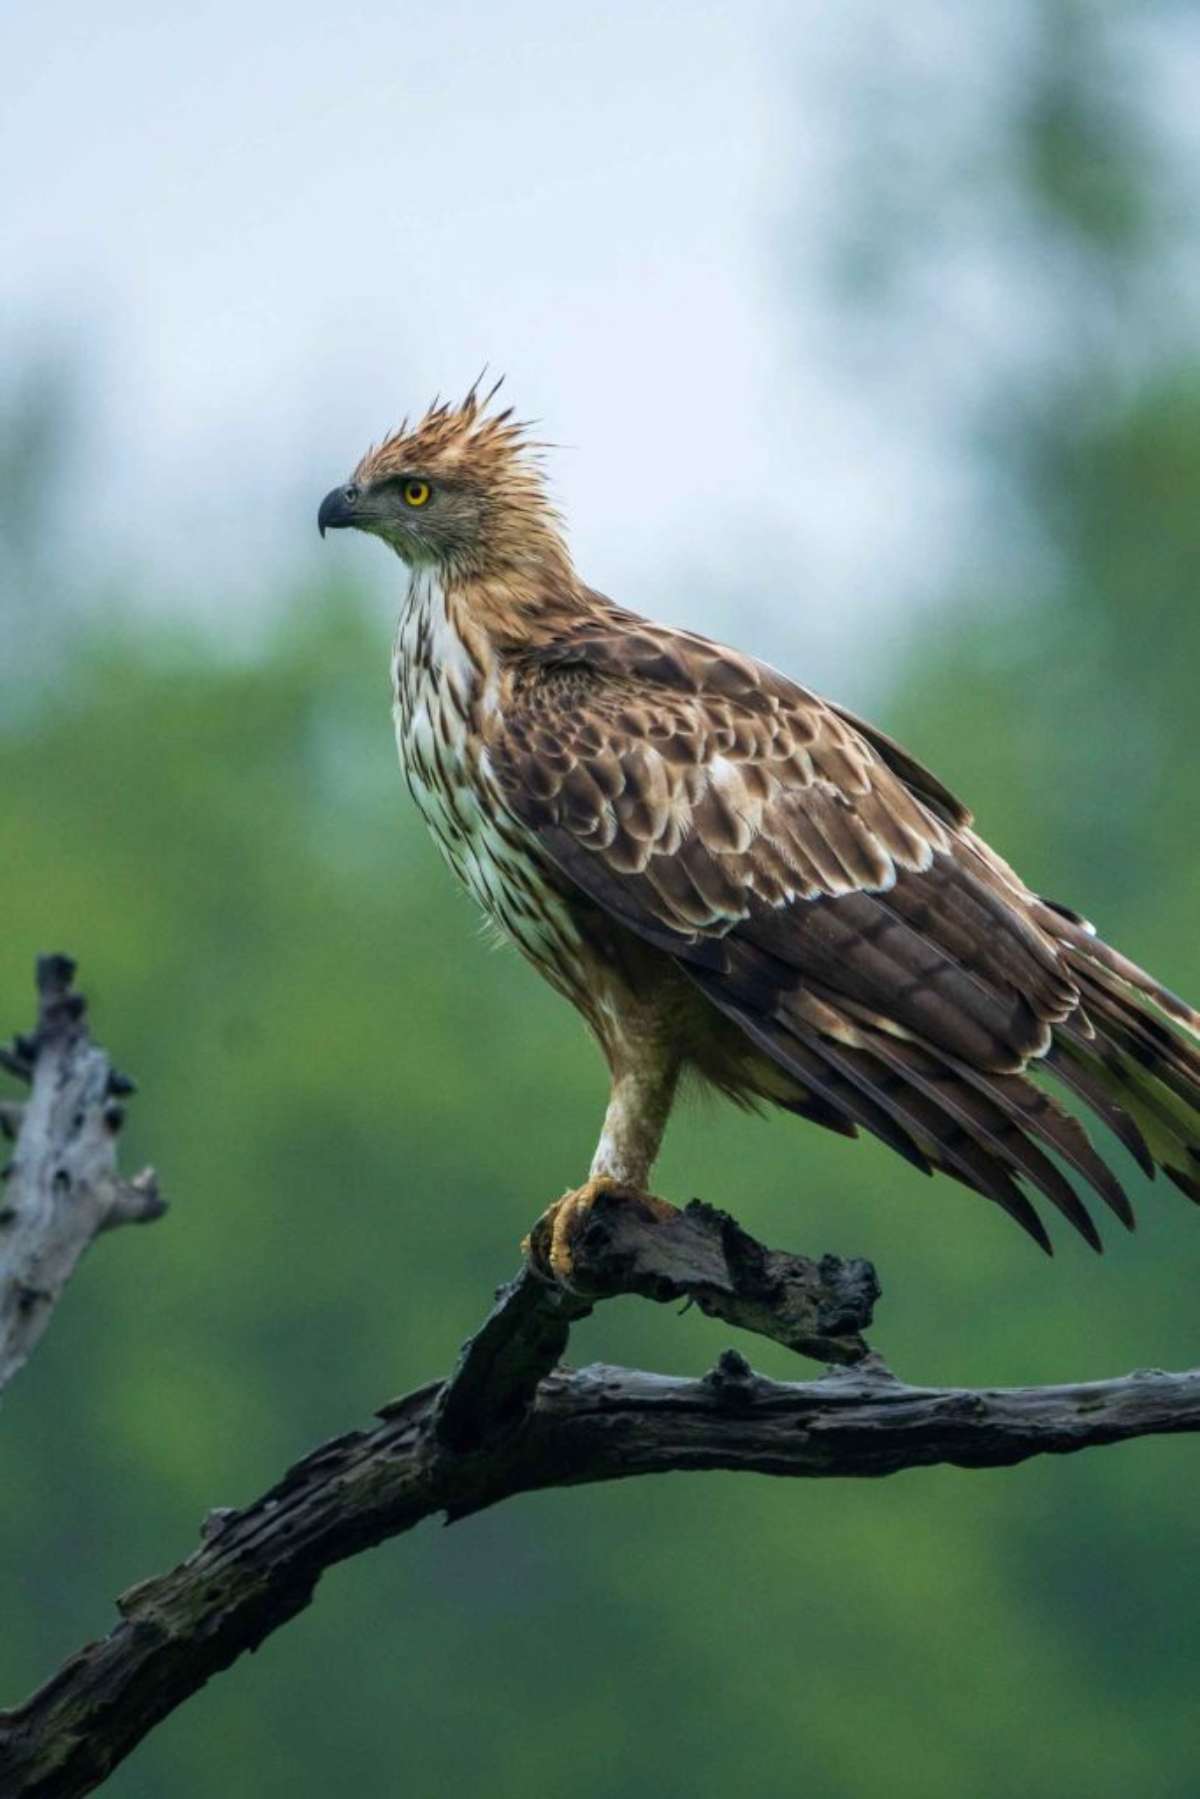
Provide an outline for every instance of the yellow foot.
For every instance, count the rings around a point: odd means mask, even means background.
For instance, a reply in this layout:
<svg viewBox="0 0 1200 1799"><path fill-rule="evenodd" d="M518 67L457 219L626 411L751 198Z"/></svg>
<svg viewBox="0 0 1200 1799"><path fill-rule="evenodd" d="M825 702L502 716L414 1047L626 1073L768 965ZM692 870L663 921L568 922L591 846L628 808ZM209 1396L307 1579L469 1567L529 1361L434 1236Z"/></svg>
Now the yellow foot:
<svg viewBox="0 0 1200 1799"><path fill-rule="evenodd" d="M664 1217L673 1216L676 1210L665 1202L626 1186L606 1176L591 1178L579 1188L566 1192L545 1211L521 1246L539 1273L569 1289L575 1269L575 1253L589 1224L593 1208L600 1202L633 1203Z"/></svg>

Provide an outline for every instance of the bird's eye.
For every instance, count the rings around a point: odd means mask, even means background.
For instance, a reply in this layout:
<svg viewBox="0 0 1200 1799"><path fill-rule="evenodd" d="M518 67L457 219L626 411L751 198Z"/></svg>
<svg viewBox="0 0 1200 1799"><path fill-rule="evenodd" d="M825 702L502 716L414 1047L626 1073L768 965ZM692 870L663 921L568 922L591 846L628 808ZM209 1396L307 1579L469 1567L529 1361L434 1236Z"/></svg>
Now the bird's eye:
<svg viewBox="0 0 1200 1799"><path fill-rule="evenodd" d="M403 497L408 506L419 507L427 503L430 497L431 489L428 482L418 479L409 479L404 482L402 490Z"/></svg>

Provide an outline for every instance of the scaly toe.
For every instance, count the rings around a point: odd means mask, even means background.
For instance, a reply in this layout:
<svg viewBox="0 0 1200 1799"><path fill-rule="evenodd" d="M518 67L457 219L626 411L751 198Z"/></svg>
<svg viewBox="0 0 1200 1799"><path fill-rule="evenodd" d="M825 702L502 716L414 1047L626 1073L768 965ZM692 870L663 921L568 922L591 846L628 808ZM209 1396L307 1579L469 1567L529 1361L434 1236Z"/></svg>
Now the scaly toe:
<svg viewBox="0 0 1200 1799"><path fill-rule="evenodd" d="M544 1212L522 1244L522 1248L540 1274L571 1290L575 1249L587 1228L592 1208L599 1199L627 1191L620 1184L607 1176L593 1177L579 1188L567 1191Z"/></svg>

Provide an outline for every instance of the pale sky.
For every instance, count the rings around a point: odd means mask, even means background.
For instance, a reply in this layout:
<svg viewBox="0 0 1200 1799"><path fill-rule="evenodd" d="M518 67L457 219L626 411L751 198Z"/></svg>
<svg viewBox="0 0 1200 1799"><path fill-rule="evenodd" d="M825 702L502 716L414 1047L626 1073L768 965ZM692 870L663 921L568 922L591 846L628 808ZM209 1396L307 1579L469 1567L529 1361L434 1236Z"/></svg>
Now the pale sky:
<svg viewBox="0 0 1200 1799"><path fill-rule="evenodd" d="M507 375L510 398L557 443L551 469L584 575L625 603L743 638L802 675L887 647L896 613L935 583L966 523L957 473L919 436L875 415L867 381L830 362L831 303L817 271L838 207L837 109L828 87L851 25L868 48L881 5L746 0L736 5L443 0L428 8L199 0L185 9L125 0L60 0L52 14L10 5L0 17L0 356L47 338L77 345L89 377L86 493L70 524L107 546L159 605L181 606L225 631L258 614L285 575L317 579L332 558L381 586L400 580L376 543L317 540L315 504L372 440L433 396L463 391L485 361ZM927 56L988 53L947 10L925 1Z"/></svg>

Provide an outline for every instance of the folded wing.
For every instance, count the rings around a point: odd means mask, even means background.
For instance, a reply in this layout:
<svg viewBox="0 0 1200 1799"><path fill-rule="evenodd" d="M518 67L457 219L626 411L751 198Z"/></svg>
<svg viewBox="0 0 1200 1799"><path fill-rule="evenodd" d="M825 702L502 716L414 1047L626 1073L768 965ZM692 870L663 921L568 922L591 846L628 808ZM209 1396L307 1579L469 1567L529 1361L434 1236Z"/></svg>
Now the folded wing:
<svg viewBox="0 0 1200 1799"><path fill-rule="evenodd" d="M1077 1120L1029 1076L1047 1068L1100 1115L1148 1171L1159 1163L1190 1196L1200 1199L1200 1054L1143 1003L1145 995L1193 1031L1198 1016L1100 941L1077 916L1038 899L971 829L967 809L896 743L757 662L698 637L616 613L516 665L510 701L494 721L488 759L507 804L571 883L637 934L673 956L709 1001L797 1084L794 1108L844 1131L862 1125L922 1169L941 1168L1002 1206L1046 1248L1049 1243L1025 1188L1037 1189L1098 1248L1095 1226L1062 1168L1080 1175L1126 1224L1133 1223L1127 1197Z"/></svg>

